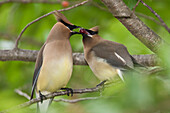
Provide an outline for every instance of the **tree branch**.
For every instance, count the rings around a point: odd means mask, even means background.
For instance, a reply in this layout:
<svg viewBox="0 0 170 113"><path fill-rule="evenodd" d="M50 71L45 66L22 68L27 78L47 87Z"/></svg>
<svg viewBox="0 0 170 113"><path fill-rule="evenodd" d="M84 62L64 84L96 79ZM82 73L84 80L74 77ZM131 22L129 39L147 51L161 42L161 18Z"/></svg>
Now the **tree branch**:
<svg viewBox="0 0 170 113"><path fill-rule="evenodd" d="M74 99L70 100L61 98L62 99L55 99L52 101L57 102L61 102L59 101L70 103L75 103L80 101L89 100L94 100L99 98L101 97L85 97L87 98L82 98ZM15 91L17 94L26 98L29 100L30 100L30 96L26 93L25 93L22 91L18 89L15 89Z"/></svg>
<svg viewBox="0 0 170 113"><path fill-rule="evenodd" d="M23 4L30 3L39 3L50 4L54 4L61 3L61 1L53 1L41 0L37 1L33 0L5 0L7 1L2 1L1 0L0 5L7 3L25 3Z"/></svg>
<svg viewBox="0 0 170 113"><path fill-rule="evenodd" d="M12 108L8 109L4 111L1 111L0 113L5 113L12 112L25 107L29 106L33 104L41 101L39 97L38 99L33 99L29 101L22 104L16 106ZM97 92L103 87L100 86L99 86L92 88L78 89L73 89L73 93L76 94L88 93ZM59 92L55 92L47 95L44 95L47 97L42 99L44 100L55 97L56 96L67 95L67 91L63 91Z"/></svg>
<svg viewBox="0 0 170 113"><path fill-rule="evenodd" d="M48 16L54 13L54 11L53 11L51 12L50 12L42 16L27 24L21 32L17 38L16 41L14 49L18 49L18 44L20 39L22 35L29 26L43 18Z"/></svg>
<svg viewBox="0 0 170 113"><path fill-rule="evenodd" d="M99 97L88 97L84 98L81 98L69 100L67 99L56 99L52 100L55 102L61 102L59 101L70 103L76 103L80 101L89 100L95 100L101 98Z"/></svg>
<svg viewBox="0 0 170 113"><path fill-rule="evenodd" d="M163 23L161 23L152 17L144 14L143 13L135 12L136 15L147 19L152 21L159 25L161 25L163 27L165 26L161 24ZM109 12L109 10L101 6L97 3L96 2L92 2L93 5L98 8L104 11ZM133 11L134 13L135 8L134 6ZM138 3L135 5L137 8ZM139 0L139 1L140 1L141 0Z"/></svg>
<svg viewBox="0 0 170 113"><path fill-rule="evenodd" d="M108 8L113 15L127 28L130 32L153 52L157 52L161 45L165 44L165 42L154 32L143 23L125 4L122 0L101 0Z"/></svg>
<svg viewBox="0 0 170 113"><path fill-rule="evenodd" d="M69 100L67 99L55 99L52 101L57 102L61 102L59 101L70 103L75 103L81 101L88 100L92 100L100 98L98 97L88 97L84 98L81 98ZM26 98L29 100L30 100L30 96L22 91L18 89L15 89L15 91L17 94Z"/></svg>
<svg viewBox="0 0 170 113"><path fill-rule="evenodd" d="M18 44L20 39L22 35L29 26L38 21L41 20L41 19L46 17L54 13L56 11L52 11L34 20L26 25L19 35L16 40L15 47L14 49L18 49ZM85 0L87 1L84 1L80 3L79 3L67 8L59 10L57 11L66 11L77 7L83 5L89 1L90 0Z"/></svg>
<svg viewBox="0 0 170 113"><path fill-rule="evenodd" d="M161 15L159 15L149 6L144 2L141 0L139 1L150 10L160 21L166 30L170 33L170 28L168 28L168 27L165 23L160 16Z"/></svg>
<svg viewBox="0 0 170 113"><path fill-rule="evenodd" d="M36 59L38 52L37 50L29 50L19 49L15 49L13 50L0 50L0 61L18 61L35 62L36 60ZM132 55L136 60L138 63L146 66L154 66L159 65L160 61L156 55L152 54L148 55ZM84 54L82 53L73 53L73 61L74 65L87 65L87 64L84 58Z"/></svg>
<svg viewBox="0 0 170 113"><path fill-rule="evenodd" d="M12 60L16 61L14 60L18 61L16 60L21 61L31 61L32 62L36 60L36 57L38 53L38 51L34 50L30 50L16 49L17 50L13 49L15 50L0 50L0 60L3 61L14 61Z"/></svg>
<svg viewBox="0 0 170 113"><path fill-rule="evenodd" d="M161 61L156 55L152 54L147 54L143 55L132 55L133 57L133 59L134 57L137 62L138 63L145 66L158 66L159 65Z"/></svg>

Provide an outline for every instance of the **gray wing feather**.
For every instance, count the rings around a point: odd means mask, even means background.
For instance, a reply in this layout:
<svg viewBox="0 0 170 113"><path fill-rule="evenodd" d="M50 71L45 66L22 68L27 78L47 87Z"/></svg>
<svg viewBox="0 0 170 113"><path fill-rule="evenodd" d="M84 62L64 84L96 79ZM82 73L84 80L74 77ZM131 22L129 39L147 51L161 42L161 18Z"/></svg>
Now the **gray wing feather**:
<svg viewBox="0 0 170 113"><path fill-rule="evenodd" d="M124 45L114 42L109 41L106 41L102 42L98 44L91 49L91 51L93 51L97 57L105 59L108 63L114 67L121 69L132 69L133 67L133 62L129 53L127 50L127 49ZM115 53L119 55L123 60L122 60L115 55Z"/></svg>
<svg viewBox="0 0 170 113"><path fill-rule="evenodd" d="M32 85L31 97L30 100L34 97L33 96L36 85L40 71L43 61L43 52L45 45L45 43L41 48L38 54L36 61L34 73Z"/></svg>

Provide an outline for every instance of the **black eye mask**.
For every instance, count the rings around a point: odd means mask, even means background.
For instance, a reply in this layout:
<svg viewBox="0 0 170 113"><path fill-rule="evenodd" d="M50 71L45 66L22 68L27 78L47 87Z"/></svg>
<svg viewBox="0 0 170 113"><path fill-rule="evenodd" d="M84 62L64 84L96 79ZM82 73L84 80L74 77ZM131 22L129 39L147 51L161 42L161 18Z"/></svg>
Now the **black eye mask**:
<svg viewBox="0 0 170 113"><path fill-rule="evenodd" d="M89 35L93 35L98 34L98 31L93 31L88 29L84 29L89 33L91 34Z"/></svg>
<svg viewBox="0 0 170 113"><path fill-rule="evenodd" d="M61 19L60 22L64 24L66 26L71 30L78 28L80 28L80 27L75 25L71 25L65 22Z"/></svg>

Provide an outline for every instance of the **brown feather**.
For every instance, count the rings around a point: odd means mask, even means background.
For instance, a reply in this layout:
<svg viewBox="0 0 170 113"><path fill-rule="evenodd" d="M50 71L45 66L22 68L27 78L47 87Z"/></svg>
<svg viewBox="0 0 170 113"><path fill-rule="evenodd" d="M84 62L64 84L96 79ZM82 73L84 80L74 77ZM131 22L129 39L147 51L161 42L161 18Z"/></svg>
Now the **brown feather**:
<svg viewBox="0 0 170 113"><path fill-rule="evenodd" d="M69 22L69 21L63 14L56 10L55 10L54 14L58 22L60 22L62 20L67 23L73 25L73 24Z"/></svg>
<svg viewBox="0 0 170 113"><path fill-rule="evenodd" d="M60 22L57 22L53 27L51 30L45 43L40 50L38 54L35 66L35 68L33 80L33 84L31 94L31 100L33 97L34 91L36 87L40 72L42 71L40 70L42 65L44 61L44 53L43 53L46 46L46 45L56 41L61 42L52 48L54 49L49 52L52 52L47 54L50 56L52 57L50 58L56 58L52 56L53 52L53 50L58 50L56 51L58 55L60 53L61 53L63 49L61 48L64 47L59 45L60 43L62 44L64 42L69 42L70 34L71 31L65 26ZM70 44L67 44L70 49L67 50L69 51L64 51L62 52L66 52L70 51L69 52L72 56L71 52L72 54L71 46L68 45ZM62 54L61 55L62 57ZM57 58L56 59L57 61Z"/></svg>
<svg viewBox="0 0 170 113"><path fill-rule="evenodd" d="M83 39L84 51L85 59L89 65L93 72L101 81L106 80L111 80L118 74L120 77L123 81L123 79L122 75L119 75L120 74L119 70L129 69L133 69L134 65L131 57L127 49L124 45L114 42L106 40L105 40L102 38L97 34L91 34L91 31L99 32L98 31L98 27L94 27L90 29L92 31L85 30L89 33L87 34L83 34Z"/></svg>
<svg viewBox="0 0 170 113"><path fill-rule="evenodd" d="M123 45L115 42L104 40L106 41L101 42L93 47L91 50L92 52L93 50L97 58L98 57L104 59L111 65L114 67L122 69L126 69L133 68L133 62L131 58L129 52L128 54L127 48ZM126 63L125 63L114 54L118 54L118 55L123 58Z"/></svg>

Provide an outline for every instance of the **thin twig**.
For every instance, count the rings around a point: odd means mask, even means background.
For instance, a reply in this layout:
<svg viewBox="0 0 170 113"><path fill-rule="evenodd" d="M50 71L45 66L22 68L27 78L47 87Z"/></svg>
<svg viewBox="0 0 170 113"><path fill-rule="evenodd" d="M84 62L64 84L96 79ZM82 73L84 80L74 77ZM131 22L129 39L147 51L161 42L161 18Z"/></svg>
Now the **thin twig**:
<svg viewBox="0 0 170 113"><path fill-rule="evenodd" d="M94 100L99 98L101 97L87 97L85 98L81 98L69 100L67 99L62 99L64 98L60 99L55 99L52 101L57 102L61 102L59 101L70 103L75 103L80 101L89 100ZM15 89L15 91L17 94L26 98L29 100L30 98L30 96L26 93L22 91L19 89Z"/></svg>
<svg viewBox="0 0 170 113"><path fill-rule="evenodd" d="M149 6L144 2L141 0L141 3L149 9L159 20L167 31L170 33L170 28L168 28L168 27L159 15Z"/></svg>
<svg viewBox="0 0 170 113"><path fill-rule="evenodd" d="M31 105L33 104L41 101L39 97L38 99L33 99L29 101L24 103L11 108L4 111L1 111L0 113L4 113L13 112L15 111ZM73 89L73 94L77 94L88 93L97 92L103 87L100 86L99 86L92 88L78 89ZM47 97L42 99L44 100L55 97L56 96L67 95L68 92L66 91L63 91L59 92L55 92L44 96Z"/></svg>
<svg viewBox="0 0 170 113"><path fill-rule="evenodd" d="M133 8L133 12L135 12L136 7L138 6L141 0L138 0L138 2L136 4Z"/></svg>
<svg viewBox="0 0 170 113"><path fill-rule="evenodd" d="M165 27L161 24L163 23L161 23L153 18L153 17L143 14L144 13L135 12L136 15L147 19L150 20L151 20L157 24L162 26Z"/></svg>
<svg viewBox="0 0 170 113"><path fill-rule="evenodd" d="M43 0L45 1L38 0L40 1L30 0L25 1L27 0L5 0L7 1L2 1L1 0L0 5L7 3L15 3L13 2L18 3L25 3L23 4L32 3L37 3L50 4L57 4L62 2L58 1L49 1Z"/></svg>
<svg viewBox="0 0 170 113"><path fill-rule="evenodd" d="M18 49L18 44L20 39L22 35L29 26L38 21L45 17L46 17L54 13L54 11L52 11L42 16L27 24L21 32L17 38L16 41L14 49ZM80 3L79 3L67 8L59 10L57 11L66 11L77 7L83 5L89 1L90 0L85 0L87 1L84 1Z"/></svg>
<svg viewBox="0 0 170 113"><path fill-rule="evenodd" d="M21 37L24 32L29 26L43 18L48 16L54 13L54 11L50 12L42 16L27 24L24 28L19 35L16 40L15 47L14 49L18 49L18 44Z"/></svg>
<svg viewBox="0 0 170 113"><path fill-rule="evenodd" d="M80 101L89 100L95 100L100 98L102 97L88 97L84 98L81 98L69 100L67 99L55 99L52 101L57 102L61 102L59 101L70 103L76 103Z"/></svg>
<svg viewBox="0 0 170 113"><path fill-rule="evenodd" d="M82 2L74 5L70 7L63 9L57 11L66 11L77 7L85 4L91 0L86 0Z"/></svg>
<svg viewBox="0 0 170 113"><path fill-rule="evenodd" d="M13 90L18 94L22 96L23 96L29 100L30 98L31 97L27 94L18 89Z"/></svg>

